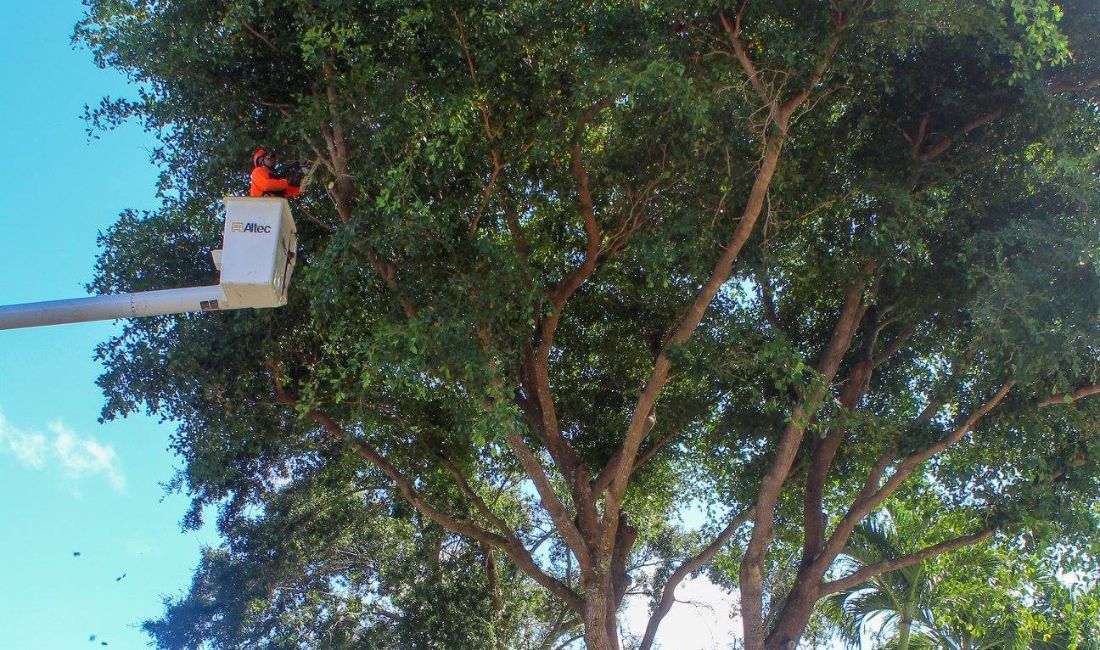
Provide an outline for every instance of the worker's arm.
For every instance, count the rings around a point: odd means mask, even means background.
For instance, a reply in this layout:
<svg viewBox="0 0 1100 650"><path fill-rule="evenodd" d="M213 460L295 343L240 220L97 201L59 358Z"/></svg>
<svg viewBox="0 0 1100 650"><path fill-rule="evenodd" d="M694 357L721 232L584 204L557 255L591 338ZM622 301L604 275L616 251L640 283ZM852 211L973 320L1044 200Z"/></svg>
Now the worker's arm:
<svg viewBox="0 0 1100 650"><path fill-rule="evenodd" d="M251 189L250 194L254 196L261 196L266 192L287 191L287 195L290 195L290 186L287 180L273 177L267 168L261 166L253 169L251 176ZM293 188L296 195L297 193L297 188Z"/></svg>

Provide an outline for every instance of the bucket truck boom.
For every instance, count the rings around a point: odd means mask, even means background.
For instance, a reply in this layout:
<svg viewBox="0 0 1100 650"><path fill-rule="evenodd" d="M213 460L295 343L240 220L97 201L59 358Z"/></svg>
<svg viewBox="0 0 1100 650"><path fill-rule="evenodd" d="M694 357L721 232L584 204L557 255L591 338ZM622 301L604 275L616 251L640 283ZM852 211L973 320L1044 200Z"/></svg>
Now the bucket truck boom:
<svg viewBox="0 0 1100 650"><path fill-rule="evenodd" d="M217 311L247 308L269 308L285 305L296 256L296 231L287 201L282 198L225 197L226 215L223 231L223 248L212 252L214 263L221 275L218 285L108 295L5 306L0 306L0 330L79 322L194 312Z"/></svg>

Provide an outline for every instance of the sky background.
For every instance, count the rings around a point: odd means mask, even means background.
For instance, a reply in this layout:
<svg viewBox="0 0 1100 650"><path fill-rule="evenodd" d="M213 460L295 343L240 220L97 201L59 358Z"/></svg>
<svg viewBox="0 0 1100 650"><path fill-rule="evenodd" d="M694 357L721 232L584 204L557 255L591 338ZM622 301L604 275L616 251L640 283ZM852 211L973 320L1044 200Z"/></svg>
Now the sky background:
<svg viewBox="0 0 1100 650"><path fill-rule="evenodd" d="M120 649L148 647L148 640L138 625L162 612L162 599L185 592L203 544L217 544L213 529L184 533L178 524L187 507L187 498L163 490L179 462L167 448L173 426L147 417L132 416L125 421L97 423L103 397L94 382L101 370L93 358L94 346L117 331L116 323L100 322L0 332L0 648L43 650L104 647ZM88 51L73 48L69 37L83 10L78 0L0 0L0 58L5 68L0 80L0 243L0 305L84 296L96 260L96 233L110 226L123 209L154 209L156 169L148 160L155 141L132 124L90 140L82 117L85 104L95 105L104 96L134 96L122 75L96 68ZM703 579L682 585L678 598L693 603L676 606L663 624L657 641L677 650L726 648L737 624L730 616L730 598ZM647 615L644 601L629 604L624 619L640 635Z"/></svg>
<svg viewBox="0 0 1100 650"><path fill-rule="evenodd" d="M93 382L101 370L93 359L94 346L117 330L112 322L0 331L0 647L14 650L107 647L146 648L146 637L136 624L161 612L163 595L178 595L188 585L203 542L214 543L212 531L183 534L178 524L188 504L184 496L166 496L161 485L172 477L176 460L166 449L172 427L144 417L98 425L102 396ZM92 276L97 232L109 226L123 209L154 207L156 170L148 161L153 139L132 125L89 141L82 118L83 108L103 96L132 94L121 74L97 69L87 51L73 49L69 36L82 11L78 0L31 2L0 0L0 57L5 69L0 81L0 242L0 304L80 297Z"/></svg>

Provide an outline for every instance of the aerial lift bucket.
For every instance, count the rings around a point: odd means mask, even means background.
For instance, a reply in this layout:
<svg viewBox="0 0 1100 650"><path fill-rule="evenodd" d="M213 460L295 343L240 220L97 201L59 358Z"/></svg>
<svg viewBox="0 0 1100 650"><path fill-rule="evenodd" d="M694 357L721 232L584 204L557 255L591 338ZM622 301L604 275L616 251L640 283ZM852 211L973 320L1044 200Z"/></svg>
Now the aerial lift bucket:
<svg viewBox="0 0 1100 650"><path fill-rule="evenodd" d="M284 305L296 258L296 231L287 200L280 198L225 197L226 215L223 231L223 248L212 251L214 262L220 273L218 285L108 295L5 306L0 306L0 330L79 322L194 312L217 311L247 308L270 308Z"/></svg>

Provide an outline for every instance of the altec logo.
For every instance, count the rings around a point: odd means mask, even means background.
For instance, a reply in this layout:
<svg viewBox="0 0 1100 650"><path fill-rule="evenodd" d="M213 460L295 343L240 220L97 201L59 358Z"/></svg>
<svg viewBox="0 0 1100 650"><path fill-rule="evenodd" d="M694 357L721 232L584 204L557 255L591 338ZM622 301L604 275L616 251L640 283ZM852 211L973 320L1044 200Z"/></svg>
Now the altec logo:
<svg viewBox="0 0 1100 650"><path fill-rule="evenodd" d="M231 225L231 231L234 232L257 233L268 234L272 232L272 228L273 227L251 222L233 222Z"/></svg>

